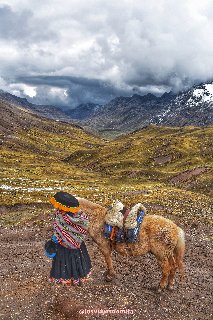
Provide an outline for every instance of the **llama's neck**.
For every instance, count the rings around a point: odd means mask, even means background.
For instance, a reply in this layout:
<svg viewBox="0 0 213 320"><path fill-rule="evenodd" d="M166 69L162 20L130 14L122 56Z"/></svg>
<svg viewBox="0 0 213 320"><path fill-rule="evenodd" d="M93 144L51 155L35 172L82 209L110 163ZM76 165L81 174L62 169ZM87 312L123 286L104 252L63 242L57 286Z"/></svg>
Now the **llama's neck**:
<svg viewBox="0 0 213 320"><path fill-rule="evenodd" d="M86 199L77 197L81 209L87 213L90 217L93 216L99 216L101 218L102 216L103 220L106 213L107 209L100 205L94 203Z"/></svg>

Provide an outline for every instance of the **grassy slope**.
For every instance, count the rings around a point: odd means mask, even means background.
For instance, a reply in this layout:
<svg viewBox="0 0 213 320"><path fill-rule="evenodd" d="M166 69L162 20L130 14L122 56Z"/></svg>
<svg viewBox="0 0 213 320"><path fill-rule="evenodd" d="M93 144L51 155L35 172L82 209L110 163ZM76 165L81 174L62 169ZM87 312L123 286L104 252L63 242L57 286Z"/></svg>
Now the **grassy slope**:
<svg viewBox="0 0 213 320"><path fill-rule="evenodd" d="M150 126L139 131L123 136L105 144L100 150L89 157L82 157L82 162L93 169L101 172L107 176L111 176L114 181L135 183L140 182L160 182L169 184L171 178L182 172L196 168L200 168L204 167L209 168L209 170L201 175L190 179L191 186L193 190L201 191L208 194L210 191L212 173L210 169L212 167L212 151L211 153L213 131L212 127L202 128L191 127L177 128ZM169 160L164 163L159 163L158 159L164 158L169 156ZM73 163L78 160L74 153L71 158ZM190 190L190 184L182 183L181 186L187 186ZM194 183L196 179L199 183Z"/></svg>
<svg viewBox="0 0 213 320"><path fill-rule="evenodd" d="M58 190L65 185L72 191L81 187L84 189L85 183L93 185L100 175L98 173L88 172L83 168L78 168L78 162L74 165L61 161L73 152L80 150L84 151L91 150L104 143L101 139L86 133L79 127L42 118L27 113L20 110L17 115L17 110L6 104L6 119L9 123L5 123L0 137L2 142L0 163L2 170L1 176L2 180L1 184L5 186L1 189L1 204L7 204L36 202L45 200L53 192L51 188ZM4 128L8 128L11 121L13 125L11 132L7 132ZM39 188L50 188L50 190L39 190Z"/></svg>
<svg viewBox="0 0 213 320"><path fill-rule="evenodd" d="M78 127L45 119L34 117L30 115L26 126L21 125L14 129L12 135L2 133L3 144L1 150L2 183L1 196L1 203L4 204L48 202L49 197L60 189L66 190L76 195L83 196L106 205L116 198L120 199L128 205L140 201L146 204L151 214L157 211L161 214L170 213L180 216L191 213L205 217L211 209L210 192L212 172L208 171L175 186L170 183L171 178L181 172L199 167L211 168L212 156L210 149L212 141L212 128L197 128L193 127L173 128L150 126L134 133L122 136L110 142L86 133ZM1 221L11 223L23 220L14 213L15 217L11 214L9 218L6 214L1 215ZM169 160L163 164L159 163L158 159L169 155ZM23 215L27 219L31 219L31 215ZM22 114L23 118L26 122L26 115Z"/></svg>

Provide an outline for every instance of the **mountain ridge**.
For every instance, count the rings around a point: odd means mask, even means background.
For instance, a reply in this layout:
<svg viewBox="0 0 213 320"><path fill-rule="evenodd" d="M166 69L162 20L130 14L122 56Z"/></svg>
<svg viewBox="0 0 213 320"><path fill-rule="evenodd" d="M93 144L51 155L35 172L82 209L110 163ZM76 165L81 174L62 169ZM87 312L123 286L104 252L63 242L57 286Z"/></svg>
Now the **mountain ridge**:
<svg viewBox="0 0 213 320"><path fill-rule="evenodd" d="M38 116L42 116L46 118L64 121L70 122L73 119L69 119L65 112L59 107L58 107L51 105L39 105L31 103L25 98L18 97L8 92L6 92L2 90L0 90L0 101L4 101L15 105L15 106L19 106L23 108L28 111L38 115Z"/></svg>
<svg viewBox="0 0 213 320"><path fill-rule="evenodd" d="M134 131L150 124L173 126L183 126L187 125L204 126L211 125L213 122L213 82L209 82L209 83L196 85L189 89L176 94L171 92L165 93L160 97L149 94L144 96L134 95L131 97L122 97L116 98L111 101L102 108L101 112L97 112L93 117L83 124L85 128L93 128L99 132L106 133L112 132L115 135Z"/></svg>
<svg viewBox="0 0 213 320"><path fill-rule="evenodd" d="M99 105L92 103L88 103L82 104L73 109L64 109L59 107L44 105L36 105L31 103L25 98L20 98L4 91L0 90L0 100L16 104L24 108L29 111L48 118L60 121L71 122L77 123L89 132L96 133L109 137L113 137L137 130L151 124L171 126L183 126L187 125L206 126L213 124L213 80L208 82L195 85L187 90L178 93L166 92L159 97L151 93L142 96L137 94L127 97L120 96L113 99L104 105Z"/></svg>

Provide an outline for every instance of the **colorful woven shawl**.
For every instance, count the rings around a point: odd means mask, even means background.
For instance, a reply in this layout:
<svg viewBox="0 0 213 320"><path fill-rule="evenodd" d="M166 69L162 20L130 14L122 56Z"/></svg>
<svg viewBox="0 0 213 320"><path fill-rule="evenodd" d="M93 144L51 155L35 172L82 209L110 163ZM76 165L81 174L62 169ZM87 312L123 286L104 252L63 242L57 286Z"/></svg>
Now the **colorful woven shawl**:
<svg viewBox="0 0 213 320"><path fill-rule="evenodd" d="M54 223L54 233L59 244L71 249L75 249L80 248L80 246L82 242L86 236L88 232L88 218L86 214L81 210L76 214L72 214L68 213L63 214L58 211L56 213L56 217Z"/></svg>

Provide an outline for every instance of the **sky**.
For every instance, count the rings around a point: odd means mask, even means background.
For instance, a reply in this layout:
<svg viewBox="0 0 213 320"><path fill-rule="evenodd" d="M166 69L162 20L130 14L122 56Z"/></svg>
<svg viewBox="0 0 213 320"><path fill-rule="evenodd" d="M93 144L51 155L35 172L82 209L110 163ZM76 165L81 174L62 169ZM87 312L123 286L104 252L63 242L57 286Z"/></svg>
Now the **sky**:
<svg viewBox="0 0 213 320"><path fill-rule="evenodd" d="M93 0L0 0L0 89L22 97L26 97L29 101L39 104L50 104L72 108L82 103L92 102L99 104L104 104L117 96L131 96L136 93L143 95L150 92L157 95L171 91L178 92L198 83L213 80L213 0L205 0Z"/></svg>

